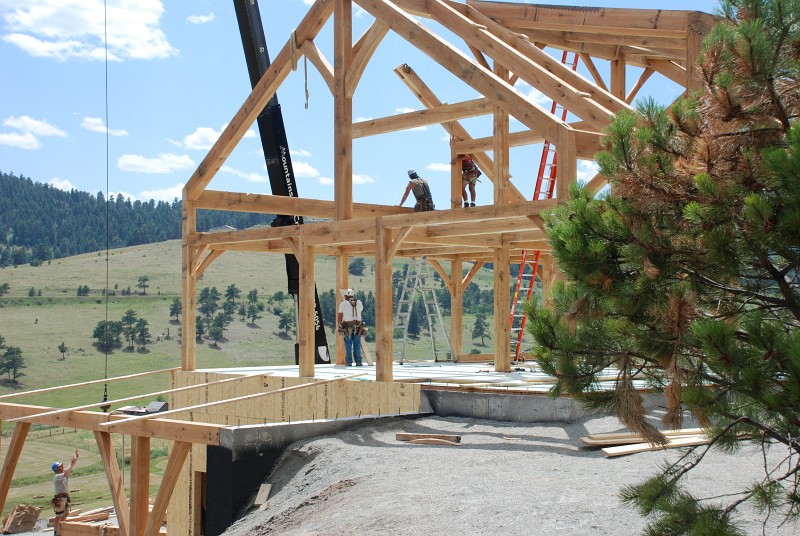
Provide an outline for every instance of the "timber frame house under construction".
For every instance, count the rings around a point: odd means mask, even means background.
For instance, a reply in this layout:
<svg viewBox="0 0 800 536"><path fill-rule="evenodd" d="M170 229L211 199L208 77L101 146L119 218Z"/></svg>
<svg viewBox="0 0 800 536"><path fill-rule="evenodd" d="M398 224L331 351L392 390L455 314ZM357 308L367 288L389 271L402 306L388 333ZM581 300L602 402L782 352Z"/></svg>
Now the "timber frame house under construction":
<svg viewBox="0 0 800 536"><path fill-rule="evenodd" d="M17 422L0 479L0 506L5 503L14 468L32 422L93 430L105 465L122 534L157 534L168 505L168 533L178 535L199 535L208 458L239 425L419 412L419 385L393 381L391 261L395 257L426 256L451 293L451 344L456 362L462 352L462 290L484 262L494 264L494 341L510 341L509 299L510 267L522 250L540 250L545 293L555 274L540 213L564 198L576 178L578 159L590 160L601 147L601 133L617 113L627 109L650 76L661 76L690 90L700 86L696 63L702 39L716 20L709 14L689 11L564 7L505 2L438 0L316 0L183 189L182 308L181 368L158 372L171 374L170 413L133 417L86 411L94 406L60 409L0 402L0 418ZM224 252L235 250L296 255L300 268L298 324L299 375L280 379L267 373L236 376L195 371L196 284L203 271ZM334 104L334 201L217 191L205 189L302 56L315 66L330 89ZM461 210L461 167L453 165L449 205L432 212L413 213L409 208L353 203L353 139L438 123L451 135L450 160L470 153L493 186L492 204ZM336 288L348 288L348 257L375 256L376 383L318 379L314 363L314 283L316 255L336 257ZM420 111L361 122L352 121L353 98L363 72L388 32L394 32L442 66L442 75L474 88L480 98L445 105L409 65L390 66L425 108ZM549 140L559 150L555 199L531 202L509 180L509 148ZM196 232L197 209L286 214L333 220L294 226L211 233ZM152 512L148 512L150 437L173 441L169 461ZM109 434L131 435L130 495L126 497ZM576 120L562 121L514 87L519 79L566 108ZM480 115L493 116L493 135L474 139L459 121ZM546 48L576 52L592 77L585 78L542 50ZM353 8L358 6L374 18L372 26L359 38L352 35ZM326 59L315 41L325 24L333 24L333 59ZM496 344L494 360L496 372L510 370L509 345ZM425 26L430 19L464 41L456 47ZM628 65L644 69L636 81L625 79ZM509 132L510 115L526 126L523 131ZM610 80L602 79L597 62L609 62ZM587 184L595 192L606 184L599 175ZM337 344L336 363L344 363L343 349ZM471 264L471 270L462 278L463 266Z"/></svg>

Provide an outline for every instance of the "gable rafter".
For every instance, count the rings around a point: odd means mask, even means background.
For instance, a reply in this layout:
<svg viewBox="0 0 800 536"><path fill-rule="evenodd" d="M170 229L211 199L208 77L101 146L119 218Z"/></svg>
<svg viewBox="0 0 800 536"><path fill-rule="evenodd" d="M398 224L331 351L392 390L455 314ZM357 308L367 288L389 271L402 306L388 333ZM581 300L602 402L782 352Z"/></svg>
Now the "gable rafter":
<svg viewBox="0 0 800 536"><path fill-rule="evenodd" d="M547 70L494 34L486 27L471 20L451 6L440 0L430 0L429 5L434 19L441 24L458 35L468 43L480 49L497 63L509 70L513 69L514 74L551 99L561 103L573 113L598 129L609 123L613 113L588 98L589 94L578 90L569 83ZM545 53L537 49L540 54Z"/></svg>
<svg viewBox="0 0 800 536"><path fill-rule="evenodd" d="M531 129L539 131L548 139L557 139L560 131L571 128L563 122L537 105L509 84L468 57L461 51L412 18L395 4L386 0L354 0L360 7L385 24L390 25L394 32L430 57L468 85L505 110Z"/></svg>

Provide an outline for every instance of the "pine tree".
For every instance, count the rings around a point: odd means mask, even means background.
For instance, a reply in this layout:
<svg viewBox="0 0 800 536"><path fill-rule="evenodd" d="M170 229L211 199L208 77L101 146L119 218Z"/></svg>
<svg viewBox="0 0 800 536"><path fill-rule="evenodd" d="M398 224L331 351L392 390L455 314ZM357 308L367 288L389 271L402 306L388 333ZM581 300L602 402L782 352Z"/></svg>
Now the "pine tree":
<svg viewBox="0 0 800 536"><path fill-rule="evenodd" d="M647 534L738 534L732 515L738 505L748 500L767 515L781 514L792 520L800 515L800 484L794 476L800 469L800 259L800 128L794 123L800 111L798 68L800 57L800 2L787 0L727 0L720 3L723 20L706 39L700 61L705 90L666 109L648 101L640 105L637 113L621 113L606 133L606 150L596 156L602 172L612 183L611 195L599 200L579 188L547 220L553 254L569 281L554 286L547 308L533 303L526 308L537 344L535 351L544 371L559 378L553 394L572 393L592 407L615 413L625 425L657 444L665 439L648 421L633 379L639 379L664 391L668 405L663 424L677 429L687 408L709 430L713 445L733 451L745 435L765 450L775 444L788 451L788 468L769 466L766 455L753 460L764 468L763 479L724 505L700 501L681 488L682 478L702 460L702 447L644 483L626 488L622 497L650 517ZM617 378L613 391L598 388L598 373L615 369Z"/></svg>

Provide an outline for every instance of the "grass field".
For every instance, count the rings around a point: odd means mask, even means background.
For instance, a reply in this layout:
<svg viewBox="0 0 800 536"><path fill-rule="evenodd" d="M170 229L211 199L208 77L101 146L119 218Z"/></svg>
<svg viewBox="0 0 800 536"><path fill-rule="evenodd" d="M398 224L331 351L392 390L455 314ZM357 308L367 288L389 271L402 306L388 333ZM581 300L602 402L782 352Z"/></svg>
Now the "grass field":
<svg viewBox="0 0 800 536"><path fill-rule="evenodd" d="M88 254L55 260L38 267L25 266L0 268L0 284L8 283L11 291L0 299L0 333L7 345L20 347L26 364L17 385L0 379L0 395L180 366L179 324L168 316L172 300L181 295L181 241L168 241L105 252ZM32 432L16 471L5 512L22 502L48 506L52 491L52 474L48 469L53 460L66 459L78 447L81 452L80 469L70 481L72 488L81 488L74 502L88 508L112 504L92 434L47 428ZM278 317L270 310L277 305L289 311L293 306L289 299L269 305L254 327L237 317L225 331L225 339L217 347L209 340L197 345L197 368L291 364L294 359L294 331L287 336L278 328ZM223 295L228 285L235 284L244 297L255 288L262 301L287 288L283 255L227 252L208 267L197 287L216 287ZM92 332L102 319L119 320L129 308L148 321L153 340L145 352L116 349L107 356L93 345ZM100 384L35 395L22 395L12 400L19 403L59 407L72 407L101 401L104 387ZM167 389L167 376L162 374L108 385L110 399L115 399ZM335 287L335 259L319 256L316 261L317 287L320 293ZM406 359L432 359L430 339L424 330L419 340L409 339ZM490 337L485 348L469 337L475 317L464 315L464 352L493 353ZM374 290L373 259L366 259L365 276L350 276L350 287L367 292ZM154 446L152 488L157 488L157 477L166 461L166 449ZM484 289L492 289L492 273L482 269L473 281ZM149 277L146 296L136 287L140 275ZM77 297L77 287L85 285L91 289L89 296ZM117 293L106 300L102 292L106 285ZM3 447L7 446L11 424L5 424ZM397 258L394 270L400 270L407 260ZM63 358L58 348L62 342L69 348ZM130 287L133 295L121 297L121 291ZM328 338L332 353L334 337L332 329ZM122 438L118 438L117 453L122 453ZM129 402L144 405L153 399ZM443 320L449 330L449 317Z"/></svg>

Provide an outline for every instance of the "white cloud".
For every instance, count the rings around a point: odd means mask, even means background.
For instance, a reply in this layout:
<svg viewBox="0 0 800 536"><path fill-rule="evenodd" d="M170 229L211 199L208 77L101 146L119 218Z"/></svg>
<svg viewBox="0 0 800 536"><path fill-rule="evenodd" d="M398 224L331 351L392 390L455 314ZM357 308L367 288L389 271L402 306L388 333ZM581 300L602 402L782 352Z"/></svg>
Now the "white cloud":
<svg viewBox="0 0 800 536"><path fill-rule="evenodd" d="M206 151L210 149L220 136L222 132L227 126L227 123L218 131L210 127L199 127L192 133L188 135L183 139L182 146L187 149L196 150L201 150ZM251 128L245 133L244 138L250 138L255 137L255 133Z"/></svg>
<svg viewBox="0 0 800 536"><path fill-rule="evenodd" d="M583 160L578 160L577 179L579 183L583 183L588 181L592 179L599 171L599 166L595 161Z"/></svg>
<svg viewBox="0 0 800 536"><path fill-rule="evenodd" d="M370 184L375 182L375 180L369 176L360 174L353 174L353 184L356 185Z"/></svg>
<svg viewBox="0 0 800 536"><path fill-rule="evenodd" d="M290 149L290 152L291 156L304 157L310 157L312 156L310 152L306 150L302 149L296 150Z"/></svg>
<svg viewBox="0 0 800 536"><path fill-rule="evenodd" d="M188 149L201 150L209 150L220 136L220 132L216 131L212 128L208 127L198 127L193 133L186 136L183 141L184 147Z"/></svg>
<svg viewBox="0 0 800 536"><path fill-rule="evenodd" d="M3 125L30 133L36 136L46 136L67 137L66 132L44 121L34 119L28 116L22 116L18 117L10 116L3 121Z"/></svg>
<svg viewBox="0 0 800 536"><path fill-rule="evenodd" d="M191 15L186 18L187 22L194 24L205 24L211 22L216 18L213 12L206 15Z"/></svg>
<svg viewBox="0 0 800 536"><path fill-rule="evenodd" d="M228 173L251 182L258 183L263 183L267 182L267 176L256 173L247 173L231 167L226 165L221 168L220 172Z"/></svg>
<svg viewBox="0 0 800 536"><path fill-rule="evenodd" d="M171 202L176 198L180 200L182 197L182 191L184 187L184 183L179 183L174 186L161 189L141 191L140 198L148 200L152 199L159 201Z"/></svg>
<svg viewBox="0 0 800 536"><path fill-rule="evenodd" d="M451 165L448 163L440 163L434 162L425 166L425 169L437 172L445 172L449 173L451 169Z"/></svg>
<svg viewBox="0 0 800 536"><path fill-rule="evenodd" d="M360 117L356 117L355 120L356 123L360 122L364 122L369 121L373 119L372 117L358 116Z"/></svg>
<svg viewBox="0 0 800 536"><path fill-rule="evenodd" d="M0 133L0 145L4 145L22 149L31 150L40 149L41 144L36 136L28 132L22 133L12 132L10 133Z"/></svg>
<svg viewBox="0 0 800 536"><path fill-rule="evenodd" d="M55 177L47 183L54 188L64 191L69 191L78 188L67 179L62 179Z"/></svg>
<svg viewBox="0 0 800 536"><path fill-rule="evenodd" d="M371 177L367 175L357 174L353 174L353 185L359 185L370 184L375 183L375 180ZM329 186L334 185L335 182L333 178L326 177L320 176L318 179L319 184Z"/></svg>
<svg viewBox="0 0 800 536"><path fill-rule="evenodd" d="M156 174L163 174L195 167L195 164L188 155L177 155L170 153L165 153L153 158L148 158L140 155L128 154L121 156L117 162L119 169L126 171Z"/></svg>
<svg viewBox="0 0 800 536"><path fill-rule="evenodd" d="M112 136L127 136L128 132L121 129L107 129L102 118L90 117L84 117L81 124L81 127L92 132L104 133L108 130L108 134Z"/></svg>
<svg viewBox="0 0 800 536"><path fill-rule="evenodd" d="M3 125L17 130L21 132L10 132L0 133L0 145L4 145L29 150L35 150L41 148L42 144L39 138L44 136L59 137L67 137L67 133L45 121L34 119L28 116L10 116L3 121Z"/></svg>
<svg viewBox="0 0 800 536"><path fill-rule="evenodd" d="M104 16L104 0L38 0L34 2L16 2L4 16L8 32L2 36L3 40L22 49L32 56L52 58L62 62L76 59L103 61L106 55L104 41L107 34L108 59L115 61L130 59L159 59L180 55L179 51L170 45L163 31L159 28L160 20L165 11L161 0L149 0L109 2Z"/></svg>
<svg viewBox="0 0 800 536"><path fill-rule="evenodd" d="M318 170L309 164L299 161L293 161L292 166L295 176L299 178L315 178L321 176Z"/></svg>

